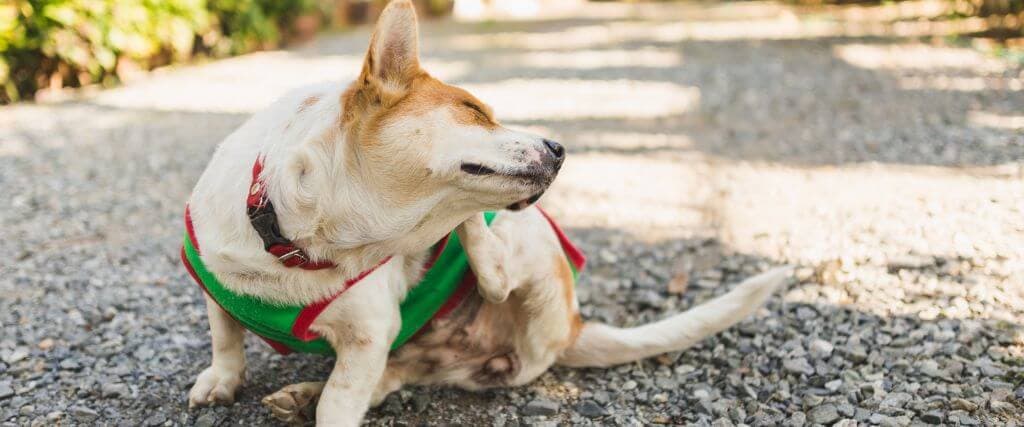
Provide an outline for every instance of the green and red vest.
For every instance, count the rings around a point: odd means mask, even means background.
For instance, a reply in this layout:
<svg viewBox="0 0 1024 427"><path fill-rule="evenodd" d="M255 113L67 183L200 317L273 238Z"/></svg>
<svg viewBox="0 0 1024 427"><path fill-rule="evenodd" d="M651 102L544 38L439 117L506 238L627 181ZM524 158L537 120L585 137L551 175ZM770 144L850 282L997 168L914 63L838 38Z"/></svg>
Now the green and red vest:
<svg viewBox="0 0 1024 427"><path fill-rule="evenodd" d="M329 297L305 306L275 303L253 296L236 293L227 288L204 265L187 208L185 218L186 227L181 254L183 264L200 287L228 313L244 327L260 337L281 354L295 352L334 355L333 349L324 339L309 329L320 313L340 295L391 258L386 259L372 269L346 281L341 290ZM453 231L436 245L430 258L424 267L426 271L417 285L411 289L400 306L401 328L391 348L396 349L413 337L432 320L443 317L456 308L477 285L476 278L469 267L467 257L456 235ZM583 253L571 242L560 228L544 211L540 210L556 234L567 258L575 279L584 266L586 259ZM485 219L489 225L495 216L495 212L485 212Z"/></svg>

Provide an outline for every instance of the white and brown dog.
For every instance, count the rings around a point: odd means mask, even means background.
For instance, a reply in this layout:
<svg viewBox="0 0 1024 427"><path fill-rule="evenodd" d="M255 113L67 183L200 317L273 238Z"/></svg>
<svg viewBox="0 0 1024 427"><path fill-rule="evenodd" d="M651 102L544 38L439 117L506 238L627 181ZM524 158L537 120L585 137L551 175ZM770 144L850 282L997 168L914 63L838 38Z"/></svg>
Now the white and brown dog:
<svg viewBox="0 0 1024 427"><path fill-rule="evenodd" d="M726 294L696 308L652 324L626 329L581 322L574 292L575 276L561 235L532 204L554 180L566 152L558 143L500 126L486 105L465 91L436 80L419 67L417 18L409 0L396 0L382 12L359 78L346 88L330 85L300 90L252 117L220 145L190 198L186 264L203 264L201 276L215 277L224 292L284 306L317 307L302 331L323 341L337 357L328 381L290 385L263 400L280 419L294 419L317 400L316 421L325 425L358 425L368 408L405 384L449 384L472 390L529 383L555 363L570 366L609 366L682 349L734 324L755 310L785 278L785 268L754 276ZM391 349L403 325L401 303L421 279L436 243L454 230L464 248L479 288L427 324L399 348ZM243 323L207 288L207 307L213 347L212 365L199 375L189 394L190 406L231 402L244 376ZM481 212L501 209L489 227ZM259 320L273 314L249 313Z"/></svg>

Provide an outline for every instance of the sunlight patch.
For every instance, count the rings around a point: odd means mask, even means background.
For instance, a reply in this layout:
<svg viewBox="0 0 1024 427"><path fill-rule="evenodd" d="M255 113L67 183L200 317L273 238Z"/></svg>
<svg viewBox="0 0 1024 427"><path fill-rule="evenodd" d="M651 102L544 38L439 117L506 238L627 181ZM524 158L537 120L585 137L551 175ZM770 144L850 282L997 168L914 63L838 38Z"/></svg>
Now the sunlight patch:
<svg viewBox="0 0 1024 427"><path fill-rule="evenodd" d="M170 68L154 72L153 77L99 93L93 100L97 104L121 108L242 113L259 111L293 89L313 84L333 82L339 85L347 85L356 78L364 60L363 55L338 55L312 56L299 52L274 51L250 54L192 67ZM433 75L443 79L454 79L469 71L469 64L465 62L428 61L423 64Z"/></svg>
<svg viewBox="0 0 1024 427"><path fill-rule="evenodd" d="M604 151L632 152L680 149L688 149L693 147L694 141L687 135L664 133L608 132L584 132L566 136L566 141L572 141L575 148L584 148L589 150Z"/></svg>
<svg viewBox="0 0 1024 427"><path fill-rule="evenodd" d="M1024 130L1024 115L1002 115L994 113L982 111L971 111L968 115L968 123L974 126L986 127L1011 130Z"/></svg>
<svg viewBox="0 0 1024 427"><path fill-rule="evenodd" d="M515 79L495 83L463 85L466 89L494 107L498 118L505 120L563 120L581 118L651 118L684 113L694 110L699 104L701 92L698 88L663 82L644 82L629 80L591 80Z"/></svg>
<svg viewBox="0 0 1024 427"><path fill-rule="evenodd" d="M998 59L987 57L979 52L969 49L930 46L922 44L894 44L878 45L856 44L834 46L834 53L837 58L857 67L867 69L928 69L933 70L937 68L962 69L994 73L1002 73L1006 68L1006 64Z"/></svg>
<svg viewBox="0 0 1024 427"><path fill-rule="evenodd" d="M682 55L678 52L666 50L641 49L639 50L581 50L569 52L534 51L522 54L500 56L487 63L510 67L523 67L547 69L597 69L611 67L646 68L662 68L673 67L682 65Z"/></svg>

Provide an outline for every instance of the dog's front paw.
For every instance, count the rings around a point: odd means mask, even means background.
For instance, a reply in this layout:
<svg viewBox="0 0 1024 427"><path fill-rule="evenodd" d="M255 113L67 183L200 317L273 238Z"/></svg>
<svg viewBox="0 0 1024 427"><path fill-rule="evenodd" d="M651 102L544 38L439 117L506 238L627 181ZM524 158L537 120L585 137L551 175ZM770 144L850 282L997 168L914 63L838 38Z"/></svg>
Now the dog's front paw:
<svg viewBox="0 0 1024 427"><path fill-rule="evenodd" d="M189 393L189 408L214 404L229 405L233 403L236 390L242 383L245 372L238 372L217 368L212 366L205 369L197 378L195 383Z"/></svg>
<svg viewBox="0 0 1024 427"><path fill-rule="evenodd" d="M313 419L315 415L315 403L323 388L324 382L308 382L289 385L274 393L263 398L262 403L271 411L273 416L283 422L294 424L301 424Z"/></svg>

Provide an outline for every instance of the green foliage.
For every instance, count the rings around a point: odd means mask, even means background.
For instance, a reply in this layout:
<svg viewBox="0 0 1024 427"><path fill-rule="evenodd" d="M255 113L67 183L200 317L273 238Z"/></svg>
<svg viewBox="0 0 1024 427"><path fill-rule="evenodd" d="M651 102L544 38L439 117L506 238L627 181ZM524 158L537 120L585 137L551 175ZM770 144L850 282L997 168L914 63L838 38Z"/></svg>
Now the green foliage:
<svg viewBox="0 0 1024 427"><path fill-rule="evenodd" d="M282 29L311 6L311 0L0 0L0 103L27 98L41 88L54 84L65 86L114 82L123 69L146 68L187 59L198 53L218 55L235 54L278 45L282 39Z"/></svg>
<svg viewBox="0 0 1024 427"><path fill-rule="evenodd" d="M312 8L314 4L312 0L209 0L208 8L214 19L218 21L217 36L224 34L225 38L209 37L209 46L217 55L236 54L279 45L282 39L281 28L287 28L289 23L302 13Z"/></svg>

